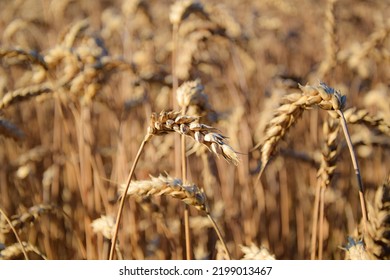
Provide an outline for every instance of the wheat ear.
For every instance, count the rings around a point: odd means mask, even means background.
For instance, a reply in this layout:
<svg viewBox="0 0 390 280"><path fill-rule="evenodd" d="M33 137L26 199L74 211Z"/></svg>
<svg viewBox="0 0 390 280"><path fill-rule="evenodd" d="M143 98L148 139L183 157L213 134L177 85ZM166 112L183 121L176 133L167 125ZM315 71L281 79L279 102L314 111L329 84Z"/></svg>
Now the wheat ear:
<svg viewBox="0 0 390 280"><path fill-rule="evenodd" d="M49 69L44 59L40 54L35 51L32 51L28 52L20 48L4 49L0 47L0 58L13 58L17 60L19 62L27 61L33 64L35 64L39 65L45 69L45 70Z"/></svg>
<svg viewBox="0 0 390 280"><path fill-rule="evenodd" d="M182 180L173 178L169 176L160 175L159 177L153 177L149 180L136 181L132 181L128 190L127 191L126 195L130 196L133 195L143 196L147 196L151 195L156 196L166 195L181 200L188 205L193 206L199 210L208 213L206 202L206 198L204 193L200 191L196 185L185 185ZM119 192L121 196L125 194L126 185L120 185Z"/></svg>
<svg viewBox="0 0 390 280"><path fill-rule="evenodd" d="M390 259L390 189L390 175L386 181L377 189L372 200L367 201L369 221L368 224L368 230L364 240L368 252L373 255L376 259Z"/></svg>
<svg viewBox="0 0 390 280"><path fill-rule="evenodd" d="M271 254L267 248L263 247L259 247L252 243L250 246L248 246L240 245L241 250L244 254L245 255L241 258L244 260L275 260L275 256Z"/></svg>
<svg viewBox="0 0 390 280"><path fill-rule="evenodd" d="M204 145L217 156L222 155L225 160L236 165L239 163L239 157L232 147L224 141L228 138L217 132L216 128L203 124L197 122L198 118L191 116L183 115L179 112L172 111L168 112L163 111L158 116L155 112L152 115L148 133L151 135L163 135L172 132L176 132L180 134L188 136L195 140L195 141Z"/></svg>
<svg viewBox="0 0 390 280"><path fill-rule="evenodd" d="M354 107L351 107L344 111L344 115L346 120L348 124L362 124L385 135L390 136L390 124L387 123L383 118L370 114L367 110L363 109L358 109Z"/></svg>
<svg viewBox="0 0 390 280"><path fill-rule="evenodd" d="M334 13L336 0L328 0L326 9L325 14L326 19L325 24L325 34L324 38L325 48L325 57L322 61L317 72L318 76L324 78L328 73L332 71L336 64L337 55L336 32L335 15Z"/></svg>
<svg viewBox="0 0 390 280"><path fill-rule="evenodd" d="M0 251L0 260L10 260L18 256L22 253L29 252L33 252L39 256L44 260L46 260L47 259L45 255L39 251L39 249L32 245L28 243L24 242L20 243L16 243L9 246Z"/></svg>
<svg viewBox="0 0 390 280"><path fill-rule="evenodd" d="M345 106L346 98L340 92L332 90L323 83L318 86L303 86L299 85L301 92L299 93L293 93L285 96L284 100L280 107L276 109L273 117L266 128L265 137L261 145L261 166L258 178L259 180L270 158L279 142L286 134L289 130L298 120L301 116L304 110L317 106L331 113L343 108Z"/></svg>
<svg viewBox="0 0 390 280"><path fill-rule="evenodd" d="M7 92L0 101L0 109L3 109L7 107L12 104L29 99L29 98L43 94L52 92L52 88L47 84L43 84L39 85L36 85L23 88L13 91Z"/></svg>
<svg viewBox="0 0 390 280"><path fill-rule="evenodd" d="M25 258L27 260L29 259L27 253L25 249L25 247L20 238L16 230L12 224L12 223L8 217L0 207L0 213L4 218L9 225L13 232L17 240L21 250L22 251Z"/></svg>
<svg viewBox="0 0 390 280"><path fill-rule="evenodd" d="M31 224L35 222L44 214L54 212L59 213L65 217L69 221L72 228L73 228L72 218L61 208L57 206L49 204L38 204L31 207L25 212L19 215L14 215L11 217L10 224L3 224L5 225L0 224L0 232L4 233L8 233L12 229L18 230L22 229L25 225ZM86 251L80 237L76 232L75 237L77 242L83 258L86 259Z"/></svg>
<svg viewBox="0 0 390 280"><path fill-rule="evenodd" d="M363 241L361 240L356 241L356 240L351 237L348 237L348 243L346 247L344 248L347 252L346 258L352 260L370 260L371 258L367 252Z"/></svg>

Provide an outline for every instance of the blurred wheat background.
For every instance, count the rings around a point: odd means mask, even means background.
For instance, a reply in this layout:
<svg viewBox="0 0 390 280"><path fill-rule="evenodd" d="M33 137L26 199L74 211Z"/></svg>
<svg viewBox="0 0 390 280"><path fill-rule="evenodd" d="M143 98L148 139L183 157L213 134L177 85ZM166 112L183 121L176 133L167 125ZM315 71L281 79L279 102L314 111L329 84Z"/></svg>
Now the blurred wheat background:
<svg viewBox="0 0 390 280"><path fill-rule="evenodd" d="M72 0L0 0L0 259L108 259L120 198L119 189L126 181L140 145L148 130L152 113L180 109L175 91L189 85L200 94L196 104L186 104L186 114L197 117L205 130L213 126L240 158L237 165L223 159L233 150L215 145L198 145L210 138L195 124L179 122L179 133L195 133L186 140L187 179L182 178L178 136L170 133L152 138L143 149L132 180L156 182L142 190L130 185L132 193L126 198L115 247L117 259L186 259L184 212L189 209L190 257L194 259L225 259L226 253L207 214L214 218L232 259L270 258L283 259L334 259L357 258L355 249L363 251L370 259L388 259L390 255L390 125L390 6L388 1L376 0L266 0L260 1L238 0L221 1L125 0L76 1ZM356 178L347 145L337 121L326 112L315 107L291 118L294 123L269 151L269 160L258 182L257 177L264 164L264 150L275 128L274 112L289 94L302 93L297 84L317 86L321 80L346 96L345 113L364 184L368 215L368 229L364 233ZM320 210L315 210L319 190L323 190L323 218L317 228L312 226ZM188 181L194 187L188 188L181 186Z"/></svg>

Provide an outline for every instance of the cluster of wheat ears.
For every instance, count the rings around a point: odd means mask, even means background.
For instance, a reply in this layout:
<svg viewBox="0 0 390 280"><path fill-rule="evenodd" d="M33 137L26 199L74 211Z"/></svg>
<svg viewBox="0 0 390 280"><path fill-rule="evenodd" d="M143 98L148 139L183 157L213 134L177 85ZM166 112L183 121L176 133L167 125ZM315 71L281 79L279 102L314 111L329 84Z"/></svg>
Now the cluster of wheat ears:
<svg viewBox="0 0 390 280"><path fill-rule="evenodd" d="M5 2L0 13L0 182L0 259L344 259L390 259L390 30L389 11L381 0L370 3L332 0L316 1L225 1L149 1L137 0L97 1L93 8L87 1L30 0Z"/></svg>

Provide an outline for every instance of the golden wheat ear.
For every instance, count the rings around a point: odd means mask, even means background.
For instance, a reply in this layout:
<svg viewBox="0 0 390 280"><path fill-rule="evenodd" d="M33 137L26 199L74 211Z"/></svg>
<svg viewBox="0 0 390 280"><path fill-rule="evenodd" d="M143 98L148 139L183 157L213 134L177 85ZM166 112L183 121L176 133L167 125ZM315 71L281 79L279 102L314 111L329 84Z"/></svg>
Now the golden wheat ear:
<svg viewBox="0 0 390 280"><path fill-rule="evenodd" d="M38 248L31 244L26 242L22 242L21 244L19 243L15 243L8 246L0 250L0 260L13 260L20 259L20 257L23 253L24 251L27 253L33 253L35 254L44 260L48 259L46 257Z"/></svg>
<svg viewBox="0 0 390 280"><path fill-rule="evenodd" d="M167 176L160 175L159 177L153 177L149 180L133 181L131 182L126 194L124 194L126 187L125 185L120 185L119 190L120 196L124 195L129 196L133 195L144 196L159 196L163 195L172 197L180 200L189 205L193 206L199 210L203 211L208 213L206 202L206 197L204 193L200 191L196 185L184 185L181 179L173 178L167 175Z"/></svg>
<svg viewBox="0 0 390 280"><path fill-rule="evenodd" d="M244 255L243 254L242 260L275 260L275 256L271 254L269 250L267 248L263 247L259 247L253 243L249 246L240 245L241 251L242 251Z"/></svg>
<svg viewBox="0 0 390 280"><path fill-rule="evenodd" d="M348 243L343 249L347 250L346 251L346 259L353 260L368 260L372 259L369 254L368 254L364 244L363 240L357 240L357 241L353 238L352 237L348 237Z"/></svg>
<svg viewBox="0 0 390 280"><path fill-rule="evenodd" d="M273 118L270 121L265 131L265 136L260 145L255 145L261 147L261 166L258 178L260 178L271 157L275 152L277 146L289 131L289 129L297 123L304 111L312 108L316 106L330 113L332 117L337 117L337 112L344 108L346 101L346 97L336 90L328 86L321 81L318 86L313 86L307 85L303 86L299 84L300 92L289 94L285 96L280 106L275 110Z"/></svg>
<svg viewBox="0 0 390 280"><path fill-rule="evenodd" d="M371 192L370 199L367 199L368 217L367 234L363 237L366 244L367 250L374 258L379 259L386 260L390 259L390 174L389 177L383 184L379 186L375 192Z"/></svg>

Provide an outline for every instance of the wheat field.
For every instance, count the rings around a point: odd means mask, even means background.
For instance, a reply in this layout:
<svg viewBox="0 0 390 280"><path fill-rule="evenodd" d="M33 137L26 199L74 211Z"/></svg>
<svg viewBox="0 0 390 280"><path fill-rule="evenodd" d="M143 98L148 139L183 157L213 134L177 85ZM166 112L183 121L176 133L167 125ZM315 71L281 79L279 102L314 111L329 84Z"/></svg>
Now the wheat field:
<svg viewBox="0 0 390 280"><path fill-rule="evenodd" d="M119 0L107 1L35 0L18 1L0 0L0 259L61 259L66 260L129 259L268 259L291 260L322 259L390 259L390 9L388 1L376 0L297 0L229 1Z"/></svg>

